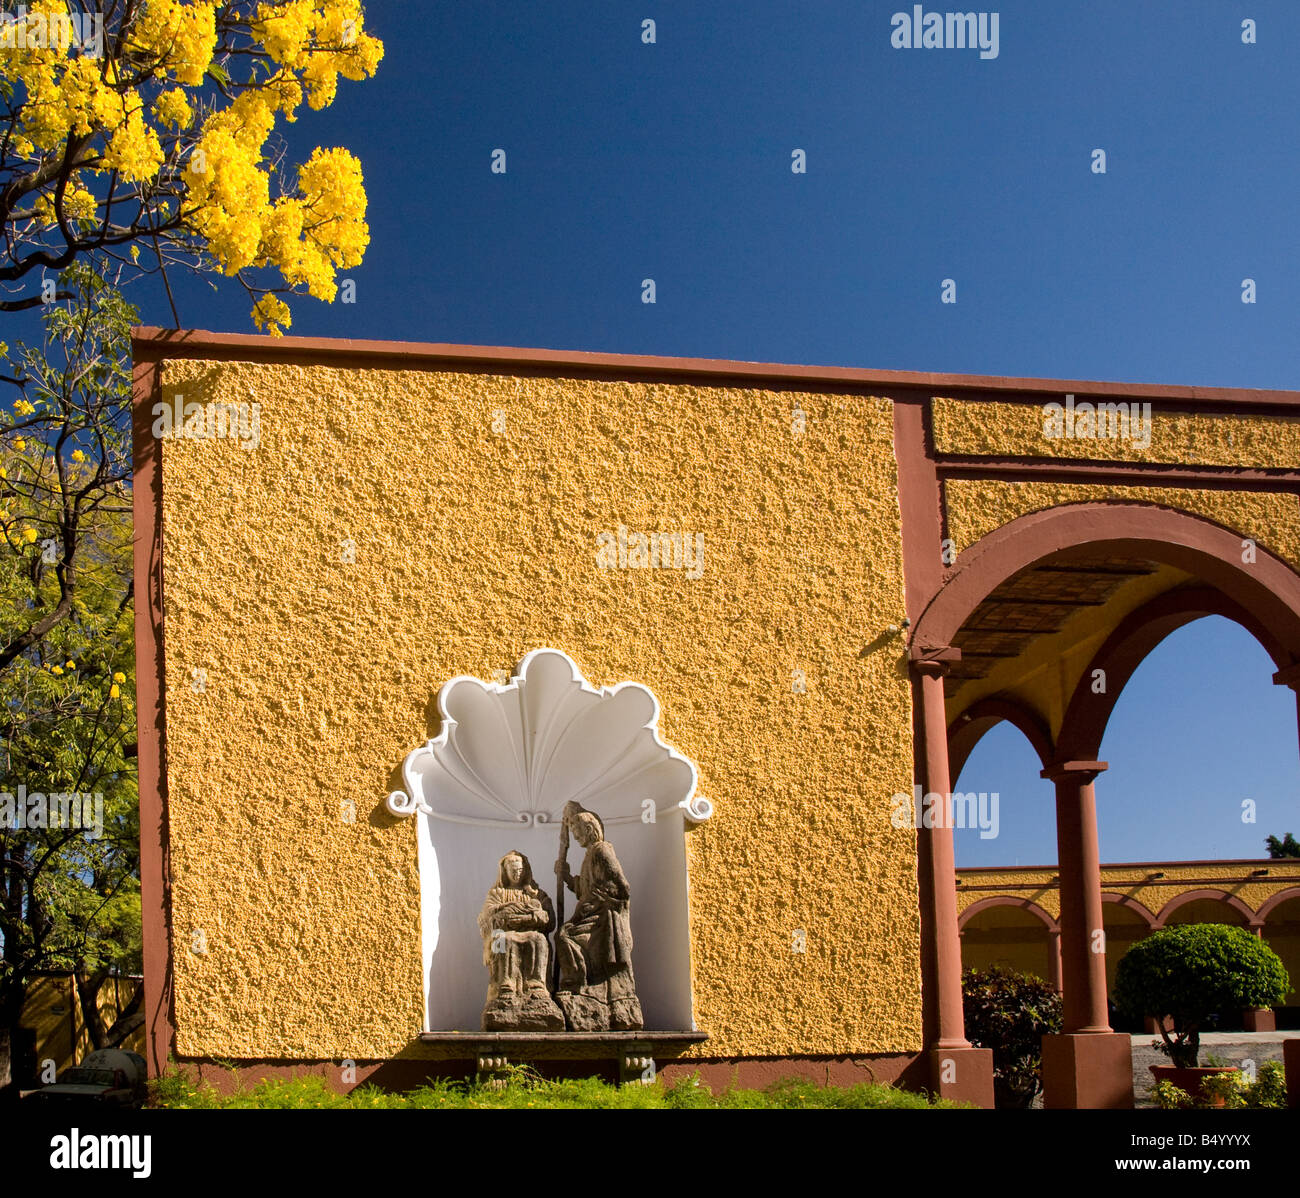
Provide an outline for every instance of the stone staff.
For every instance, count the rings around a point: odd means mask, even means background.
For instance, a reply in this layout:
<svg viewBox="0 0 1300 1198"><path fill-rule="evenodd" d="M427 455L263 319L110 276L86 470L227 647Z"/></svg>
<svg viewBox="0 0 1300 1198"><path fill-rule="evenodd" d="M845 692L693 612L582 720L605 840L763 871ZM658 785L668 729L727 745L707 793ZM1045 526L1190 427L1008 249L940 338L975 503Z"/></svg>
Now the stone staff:
<svg viewBox="0 0 1300 1198"><path fill-rule="evenodd" d="M567 863L567 855L569 848L568 804L566 804L561 820L559 854L555 865L557 881L556 906L556 931L563 926L565 915L565 886L564 873ZM555 992L559 983L559 965L558 954L552 952L551 969L551 991Z"/></svg>

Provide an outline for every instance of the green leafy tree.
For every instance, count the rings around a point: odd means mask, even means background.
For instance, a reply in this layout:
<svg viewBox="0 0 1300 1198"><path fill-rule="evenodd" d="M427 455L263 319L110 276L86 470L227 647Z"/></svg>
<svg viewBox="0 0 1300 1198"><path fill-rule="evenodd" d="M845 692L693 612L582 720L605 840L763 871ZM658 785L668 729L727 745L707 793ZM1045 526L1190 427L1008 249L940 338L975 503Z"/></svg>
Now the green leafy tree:
<svg viewBox="0 0 1300 1198"><path fill-rule="evenodd" d="M1200 1029L1214 1013L1272 1006L1283 1002L1292 987L1283 963L1269 947L1245 928L1216 924L1188 924L1162 929L1131 946L1118 963L1115 991L1116 1006L1130 1015L1156 1018L1163 1041L1161 1048L1176 1066L1194 1068L1198 1063ZM1166 1021L1173 1022L1173 1036L1166 1027Z"/></svg>
<svg viewBox="0 0 1300 1198"><path fill-rule="evenodd" d="M1270 858L1300 858L1300 841L1296 840L1292 833L1287 832L1281 840L1272 835L1267 836L1265 842L1268 849Z"/></svg>
<svg viewBox="0 0 1300 1198"><path fill-rule="evenodd" d="M17 392L8 413L0 409L0 765L0 1040L12 1039L32 976L47 969L73 969L87 1026L96 1045L120 1042L137 1010L107 1028L98 1014L98 991L113 972L140 969L138 800L134 753L130 388L129 329L138 316L92 262L80 261L59 278L70 299L45 309L43 343L7 354L10 370L4 378Z"/></svg>

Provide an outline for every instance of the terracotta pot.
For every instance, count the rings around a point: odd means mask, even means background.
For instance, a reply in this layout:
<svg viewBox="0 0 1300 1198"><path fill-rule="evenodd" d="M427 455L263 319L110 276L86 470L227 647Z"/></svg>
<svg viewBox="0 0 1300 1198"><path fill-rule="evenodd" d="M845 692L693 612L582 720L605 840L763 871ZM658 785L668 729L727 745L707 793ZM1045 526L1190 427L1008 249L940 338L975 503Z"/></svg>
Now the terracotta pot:
<svg viewBox="0 0 1300 1198"><path fill-rule="evenodd" d="M1202 1080L1207 1077L1223 1073L1236 1073L1240 1071L1238 1067L1231 1066L1190 1068L1184 1067L1152 1065L1149 1068L1157 1082L1168 1081L1188 1093L1193 1100L1199 1102L1202 1098ZM1217 1097L1211 1105L1221 1108L1224 1104L1223 1097Z"/></svg>

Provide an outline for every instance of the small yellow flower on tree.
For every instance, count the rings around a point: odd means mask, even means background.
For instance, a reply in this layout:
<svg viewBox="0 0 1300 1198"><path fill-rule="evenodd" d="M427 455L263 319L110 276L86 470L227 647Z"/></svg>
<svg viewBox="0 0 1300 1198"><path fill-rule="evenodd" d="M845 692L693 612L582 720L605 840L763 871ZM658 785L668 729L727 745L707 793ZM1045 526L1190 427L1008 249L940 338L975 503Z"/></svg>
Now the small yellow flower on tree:
<svg viewBox="0 0 1300 1198"><path fill-rule="evenodd" d="M334 299L337 271L359 265L369 240L361 166L345 148L316 149L298 170L278 170L268 145L280 117L292 123L303 103L322 110L335 100L339 76L356 82L373 75L383 55L383 43L365 31L361 0L144 0L129 4L73 6L105 10L98 30L89 16L76 24L72 38L49 35L69 18L66 0L30 0L12 36L0 37L0 87L9 102L0 143L0 284L31 282L34 294L0 301L0 311L39 306L44 268L65 266L80 255L102 250L125 266L138 263L140 244L163 266L198 263L239 278L253 299L273 299L276 292ZM253 319L273 332L289 324L287 305L278 300L256 306Z"/></svg>

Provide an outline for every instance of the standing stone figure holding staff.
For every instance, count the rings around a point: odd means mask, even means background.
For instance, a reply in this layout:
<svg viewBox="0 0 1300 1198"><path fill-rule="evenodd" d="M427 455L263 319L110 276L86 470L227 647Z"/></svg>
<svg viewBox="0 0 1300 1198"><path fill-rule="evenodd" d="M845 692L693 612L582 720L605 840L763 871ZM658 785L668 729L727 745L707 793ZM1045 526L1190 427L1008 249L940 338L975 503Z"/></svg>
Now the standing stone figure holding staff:
<svg viewBox="0 0 1300 1198"><path fill-rule="evenodd" d="M605 839L602 820L575 801L565 805L560 857L556 864L557 878L578 896L574 913L555 935L559 974L556 998L563 1009L571 1031L636 1030L644 1026L631 963L632 940L629 915L630 888L611 843ZM568 830L586 851L579 876L575 878L566 861Z"/></svg>

